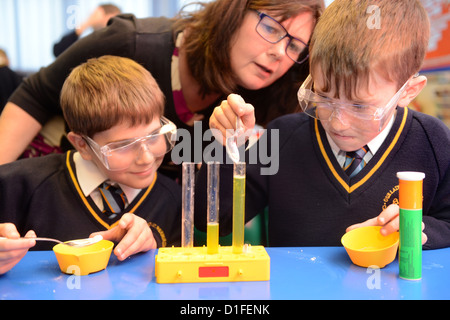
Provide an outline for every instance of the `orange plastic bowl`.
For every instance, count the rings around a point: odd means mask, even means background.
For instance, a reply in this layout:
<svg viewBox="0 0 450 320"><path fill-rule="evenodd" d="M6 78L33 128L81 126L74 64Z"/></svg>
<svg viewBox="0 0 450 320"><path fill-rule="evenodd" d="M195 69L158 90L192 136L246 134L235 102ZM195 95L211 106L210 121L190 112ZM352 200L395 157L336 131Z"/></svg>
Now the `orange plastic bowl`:
<svg viewBox="0 0 450 320"><path fill-rule="evenodd" d="M387 236L383 236L380 232L381 228L380 226L371 226L369 227L364 227L352 230L344 235L341 240L342 245L344 246L352 262L358 266L367 268L368 267L375 266L382 268L394 261L397 253L399 242L399 235L398 231Z"/></svg>
<svg viewBox="0 0 450 320"><path fill-rule="evenodd" d="M111 241L103 240L99 242L89 246L79 248L61 244L56 245L53 249L62 272L68 274L72 274L82 276L101 271L107 267L114 244Z"/></svg>

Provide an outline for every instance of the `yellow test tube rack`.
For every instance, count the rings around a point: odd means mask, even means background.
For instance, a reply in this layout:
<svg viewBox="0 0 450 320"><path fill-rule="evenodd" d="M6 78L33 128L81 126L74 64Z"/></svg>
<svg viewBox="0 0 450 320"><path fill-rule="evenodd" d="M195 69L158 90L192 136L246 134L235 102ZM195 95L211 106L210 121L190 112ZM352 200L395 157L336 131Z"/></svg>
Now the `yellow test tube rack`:
<svg viewBox="0 0 450 320"><path fill-rule="evenodd" d="M208 254L206 246L202 247L195 247L190 250L176 247L159 249L156 259L155 268L155 274L157 283L189 283L222 282L257 281L266 281L270 280L270 258L263 246L245 246L244 252L239 254L233 253L233 249L231 246L219 247L219 252L216 254Z"/></svg>
<svg viewBox="0 0 450 320"><path fill-rule="evenodd" d="M199 247L193 247L192 214L185 211L192 211L193 205L192 187L193 182L188 179L193 179L193 175L183 175L183 202L189 199L190 203L183 204L183 232L182 247L160 248L155 258L155 275L157 283L194 283L217 282L264 281L270 280L270 258L263 246L252 246L243 244L244 234L244 219L245 201L241 201L245 196L245 191L242 187L242 180L245 176L245 164L235 164L233 211L233 246L219 246L217 236L208 239L207 246ZM214 167L214 174L208 174L208 225L218 225L218 178L217 164L208 164L208 171L212 172ZM207 233L213 230L209 227ZM189 164L185 164L188 169Z"/></svg>

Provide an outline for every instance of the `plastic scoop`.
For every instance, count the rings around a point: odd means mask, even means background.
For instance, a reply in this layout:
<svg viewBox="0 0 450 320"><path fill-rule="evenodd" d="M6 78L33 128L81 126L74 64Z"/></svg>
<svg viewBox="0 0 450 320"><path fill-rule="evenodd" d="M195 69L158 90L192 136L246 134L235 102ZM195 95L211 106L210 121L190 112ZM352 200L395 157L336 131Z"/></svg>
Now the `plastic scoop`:
<svg viewBox="0 0 450 320"><path fill-rule="evenodd" d="M89 246L103 240L103 237L99 235L96 236L92 238L91 238L76 240L75 240L64 242L61 241L56 239L50 238L44 238L40 237L36 238L27 237L19 238L20 239L28 239L38 241L44 241L53 242L61 244L64 244L73 247L84 247ZM9 239L0 236L0 240L7 240ZM10 239L8 240L13 240L14 239Z"/></svg>

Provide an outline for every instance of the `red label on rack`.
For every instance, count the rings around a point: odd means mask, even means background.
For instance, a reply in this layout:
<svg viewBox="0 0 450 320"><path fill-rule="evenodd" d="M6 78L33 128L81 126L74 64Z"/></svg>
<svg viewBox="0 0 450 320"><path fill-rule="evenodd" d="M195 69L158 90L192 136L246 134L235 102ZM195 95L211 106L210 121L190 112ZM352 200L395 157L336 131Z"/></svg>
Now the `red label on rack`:
<svg viewBox="0 0 450 320"><path fill-rule="evenodd" d="M202 278L209 278L228 277L229 275L229 267L200 267L199 270L199 277Z"/></svg>

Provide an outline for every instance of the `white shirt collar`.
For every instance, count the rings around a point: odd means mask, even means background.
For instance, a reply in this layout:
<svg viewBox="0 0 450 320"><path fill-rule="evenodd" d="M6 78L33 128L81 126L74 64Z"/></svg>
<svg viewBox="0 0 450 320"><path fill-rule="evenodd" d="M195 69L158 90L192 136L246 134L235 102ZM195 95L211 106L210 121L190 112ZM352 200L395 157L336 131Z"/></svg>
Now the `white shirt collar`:
<svg viewBox="0 0 450 320"><path fill-rule="evenodd" d="M387 137L393 126L395 119L395 114L394 114L388 124L373 140L368 143L368 146L373 155L377 152Z"/></svg>
<svg viewBox="0 0 450 320"><path fill-rule="evenodd" d="M369 147L371 158L375 155L387 137L393 126L395 119L395 115L393 115L387 126L371 141L366 145ZM326 136L333 153L341 166L345 162L345 158L346 152L340 150L340 149L331 138L327 132ZM367 162L369 161L365 159Z"/></svg>
<svg viewBox="0 0 450 320"><path fill-rule="evenodd" d="M108 177L102 173L92 161L84 160L77 151L74 155L74 160L78 182L83 193L86 197L90 196L92 192L97 191L98 186L107 181L108 181ZM122 184L118 184L124 192L127 198L129 204L131 203L141 191L141 189L135 189L128 186Z"/></svg>

